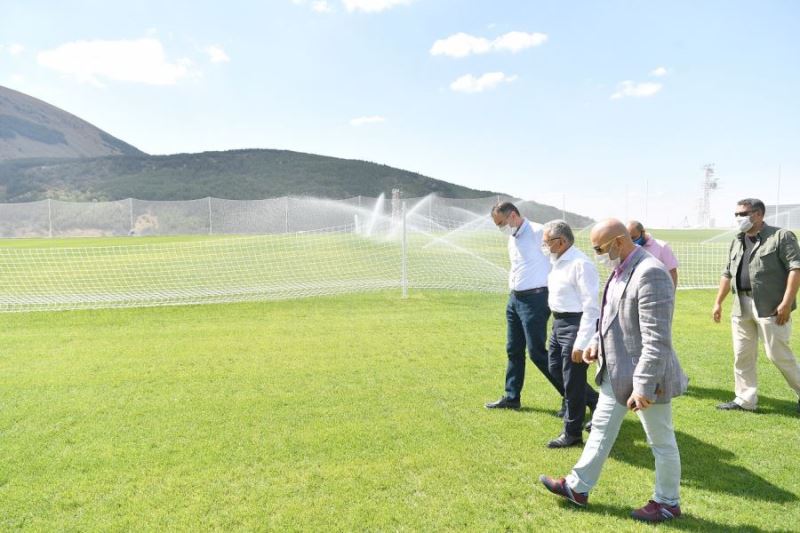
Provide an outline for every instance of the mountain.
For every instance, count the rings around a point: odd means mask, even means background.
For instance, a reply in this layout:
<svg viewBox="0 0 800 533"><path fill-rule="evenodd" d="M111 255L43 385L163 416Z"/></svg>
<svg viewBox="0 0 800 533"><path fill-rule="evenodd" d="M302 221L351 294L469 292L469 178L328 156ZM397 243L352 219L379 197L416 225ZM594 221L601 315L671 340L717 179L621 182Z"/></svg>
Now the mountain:
<svg viewBox="0 0 800 533"><path fill-rule="evenodd" d="M0 85L0 161L27 158L75 158L120 155L143 155L143 152L99 129L87 122L60 109L35 98Z"/></svg>
<svg viewBox="0 0 800 533"><path fill-rule="evenodd" d="M0 86L0 203L37 201L48 198L71 201L104 201L134 198L145 200L187 200L208 197L245 200L290 196L309 196L338 199L360 196L378 197L381 193L389 195L394 188L399 188L405 198L422 197L434 193L441 197L468 199L507 195L487 190L477 190L422 175L417 173L367 161L344 159L285 150L251 149L158 156L150 156L78 118L44 102ZM562 217L561 209L526 201L524 214L538 221ZM593 222L589 218L567 212L567 221L581 227Z"/></svg>

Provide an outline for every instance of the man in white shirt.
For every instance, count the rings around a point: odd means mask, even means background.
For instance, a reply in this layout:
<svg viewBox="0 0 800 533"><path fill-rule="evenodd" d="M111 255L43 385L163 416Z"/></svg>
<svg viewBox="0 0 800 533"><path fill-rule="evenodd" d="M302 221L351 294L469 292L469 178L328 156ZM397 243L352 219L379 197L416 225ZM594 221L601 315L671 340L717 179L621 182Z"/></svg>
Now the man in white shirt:
<svg viewBox="0 0 800 533"><path fill-rule="evenodd" d="M583 252L574 246L574 235L569 225L564 220L553 220L543 226L542 251L549 256L552 267L548 276L549 306L553 315L553 324L548 349L549 366L550 374L563 385L565 402L564 427L562 434L548 443L548 448L561 448L583 444L582 435L586 406L593 412L598 402L598 393L587 384L587 364L582 360L583 352L588 346L596 330L599 313L599 275L596 267Z"/></svg>
<svg viewBox="0 0 800 533"><path fill-rule="evenodd" d="M526 346L531 360L559 393L563 397L563 387L549 374L546 344L546 329L549 316L547 278L550 268L549 260L541 251L542 229L535 229L529 221L522 217L516 206L509 202L502 202L493 207L491 215L498 228L509 236L508 249L511 265L509 273L509 284L510 294L506 310L507 328L507 354L508 358L504 396L497 401L485 404L488 409L519 409L521 392L525 376L525 356Z"/></svg>

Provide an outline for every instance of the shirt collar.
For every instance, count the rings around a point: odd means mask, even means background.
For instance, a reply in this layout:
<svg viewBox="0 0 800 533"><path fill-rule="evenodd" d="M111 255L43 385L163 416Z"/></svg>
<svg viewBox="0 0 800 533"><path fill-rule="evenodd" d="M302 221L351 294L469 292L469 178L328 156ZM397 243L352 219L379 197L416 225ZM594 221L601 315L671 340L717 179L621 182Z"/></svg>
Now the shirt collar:
<svg viewBox="0 0 800 533"><path fill-rule="evenodd" d="M513 233L512 237L516 238L523 234L526 229L527 226L529 226L527 219L523 218L522 222L515 233Z"/></svg>
<svg viewBox="0 0 800 533"><path fill-rule="evenodd" d="M572 259L575 255L575 247L573 243L556 261L556 263L563 261L568 261Z"/></svg>
<svg viewBox="0 0 800 533"><path fill-rule="evenodd" d="M636 256L638 251L635 247L634 250L627 256L625 260L621 262L619 266L615 268L613 273L615 278L619 278L622 273L630 262L631 262L635 254Z"/></svg>

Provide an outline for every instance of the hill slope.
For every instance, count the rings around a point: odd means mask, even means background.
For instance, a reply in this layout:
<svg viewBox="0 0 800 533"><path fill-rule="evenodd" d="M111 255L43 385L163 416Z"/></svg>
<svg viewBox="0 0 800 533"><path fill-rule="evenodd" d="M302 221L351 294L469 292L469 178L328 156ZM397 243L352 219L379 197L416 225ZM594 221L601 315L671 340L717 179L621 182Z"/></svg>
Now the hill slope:
<svg viewBox="0 0 800 533"><path fill-rule="evenodd" d="M99 129L85 121L58 108L25 94L0 86L0 161L14 159L46 157L72 158L143 154L143 152Z"/></svg>
<svg viewBox="0 0 800 533"><path fill-rule="evenodd" d="M25 202L48 198L77 201L102 201L135 198L145 200L187 200L208 197L248 200L287 196L309 196L338 199L359 196L377 197L382 193L389 195L393 188L400 188L404 198L422 197L432 193L449 198L480 198L499 195L492 191L472 189L381 164L281 150L251 149L162 156L119 156L88 159L61 159L15 160L0 162L0 202ZM562 217L561 209L526 201L524 213L538 221ZM567 219L572 224L582 227L591 223L592 219L568 212Z"/></svg>

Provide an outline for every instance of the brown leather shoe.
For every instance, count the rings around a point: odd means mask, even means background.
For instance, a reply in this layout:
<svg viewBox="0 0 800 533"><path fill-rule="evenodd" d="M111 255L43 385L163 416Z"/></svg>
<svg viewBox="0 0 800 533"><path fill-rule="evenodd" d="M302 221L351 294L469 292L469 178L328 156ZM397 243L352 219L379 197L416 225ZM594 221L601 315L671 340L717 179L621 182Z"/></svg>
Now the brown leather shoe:
<svg viewBox="0 0 800 533"><path fill-rule="evenodd" d="M582 493L573 491L567 484L564 477L556 479L544 475L540 475L539 480L549 491L568 500L576 505L582 507L586 507L588 502L588 493Z"/></svg>

